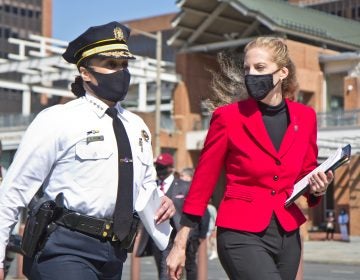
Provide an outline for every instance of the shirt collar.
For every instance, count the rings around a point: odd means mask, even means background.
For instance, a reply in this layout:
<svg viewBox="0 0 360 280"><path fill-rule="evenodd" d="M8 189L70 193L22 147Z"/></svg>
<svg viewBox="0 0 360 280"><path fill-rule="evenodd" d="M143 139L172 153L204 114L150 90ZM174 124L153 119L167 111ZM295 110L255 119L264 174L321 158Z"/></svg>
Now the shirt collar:
<svg viewBox="0 0 360 280"><path fill-rule="evenodd" d="M86 93L84 97L90 106L90 107L100 118L104 115L106 110L108 107L108 105L104 103L104 102L92 95L88 93Z"/></svg>
<svg viewBox="0 0 360 280"><path fill-rule="evenodd" d="M89 104L93 111L97 114L99 118L103 117L105 115L105 111L110 107L108 105L96 97L88 93L86 93L84 97ZM121 116L125 117L125 115L124 115L126 111L121 105L120 102L117 102L114 107L115 107L120 114Z"/></svg>
<svg viewBox="0 0 360 280"><path fill-rule="evenodd" d="M169 175L168 177L166 177L164 181L165 185L169 186L173 183L171 182L174 181L174 174Z"/></svg>

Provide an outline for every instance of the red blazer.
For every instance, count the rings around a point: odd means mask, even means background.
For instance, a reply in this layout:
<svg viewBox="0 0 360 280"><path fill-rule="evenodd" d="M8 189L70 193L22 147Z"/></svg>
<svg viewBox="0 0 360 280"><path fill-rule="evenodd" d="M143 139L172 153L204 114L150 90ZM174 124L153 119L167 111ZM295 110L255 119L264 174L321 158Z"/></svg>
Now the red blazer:
<svg viewBox="0 0 360 280"><path fill-rule="evenodd" d="M252 99L251 99L221 107L214 111L209 129L194 177L183 207L183 212L194 215L203 215L204 211L217 183L219 175L223 167L225 168L226 180L225 192L218 210L216 225L221 227L252 232L261 232L269 225L272 213L276 215L283 229L287 231L295 230L306 220L300 209L294 204L287 208L284 207L284 202L291 194L295 183L317 166L317 130L316 115L313 109L302 104L286 100L290 118L290 122L278 152L274 147L263 122L261 113L256 102ZM314 197L309 200L309 194L305 193L309 206L314 206L320 200Z"/></svg>

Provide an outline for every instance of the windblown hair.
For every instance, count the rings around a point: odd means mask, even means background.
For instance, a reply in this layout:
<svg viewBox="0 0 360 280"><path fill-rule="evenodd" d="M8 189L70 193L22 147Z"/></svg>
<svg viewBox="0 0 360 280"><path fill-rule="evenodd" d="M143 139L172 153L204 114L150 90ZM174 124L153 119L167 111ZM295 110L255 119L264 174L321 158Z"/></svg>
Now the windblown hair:
<svg viewBox="0 0 360 280"><path fill-rule="evenodd" d="M244 83L243 60L243 56L239 50L235 50L219 53L217 59L220 66L220 72L211 71L213 77L212 82L213 96L207 102L209 109L212 110L220 106L232 103L238 100L243 100L249 97ZM281 87L283 97L293 100L298 89L298 85L295 66L289 56L288 48L284 39L276 37L258 37L246 45L244 49L244 54L251 49L257 47L266 48L272 51L272 60L277 64L278 68L286 67L289 72L288 76L282 81Z"/></svg>

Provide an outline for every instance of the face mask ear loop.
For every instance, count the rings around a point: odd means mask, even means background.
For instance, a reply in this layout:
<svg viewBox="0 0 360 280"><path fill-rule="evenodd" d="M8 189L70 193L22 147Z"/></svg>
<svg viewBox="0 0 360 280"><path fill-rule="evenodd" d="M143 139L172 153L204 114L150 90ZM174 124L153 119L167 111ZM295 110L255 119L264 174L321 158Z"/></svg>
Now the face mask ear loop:
<svg viewBox="0 0 360 280"><path fill-rule="evenodd" d="M273 75L282 69L283 68L279 68L272 73L271 74ZM282 79L279 79L274 86L274 88L278 85L281 80L282 83Z"/></svg>

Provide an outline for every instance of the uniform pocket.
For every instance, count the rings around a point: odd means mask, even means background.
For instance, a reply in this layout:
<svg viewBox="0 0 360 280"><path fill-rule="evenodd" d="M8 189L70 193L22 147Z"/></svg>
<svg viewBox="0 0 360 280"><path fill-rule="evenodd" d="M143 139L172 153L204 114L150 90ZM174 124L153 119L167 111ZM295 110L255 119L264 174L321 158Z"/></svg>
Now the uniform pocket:
<svg viewBox="0 0 360 280"><path fill-rule="evenodd" d="M113 151L103 142L94 142L88 143L84 142L80 142L76 144L75 149L75 153L77 157L81 160L91 160L104 159L108 159L113 153Z"/></svg>
<svg viewBox="0 0 360 280"><path fill-rule="evenodd" d="M78 185L84 188L84 192L88 195L97 188L102 188L105 186L113 184L114 176L112 173L117 174L117 160L115 157L117 151L112 149L117 149L116 145L109 145L109 143L101 142L95 142L87 143L84 141L76 144L75 149L75 161L73 169L77 171L72 173L73 179Z"/></svg>

